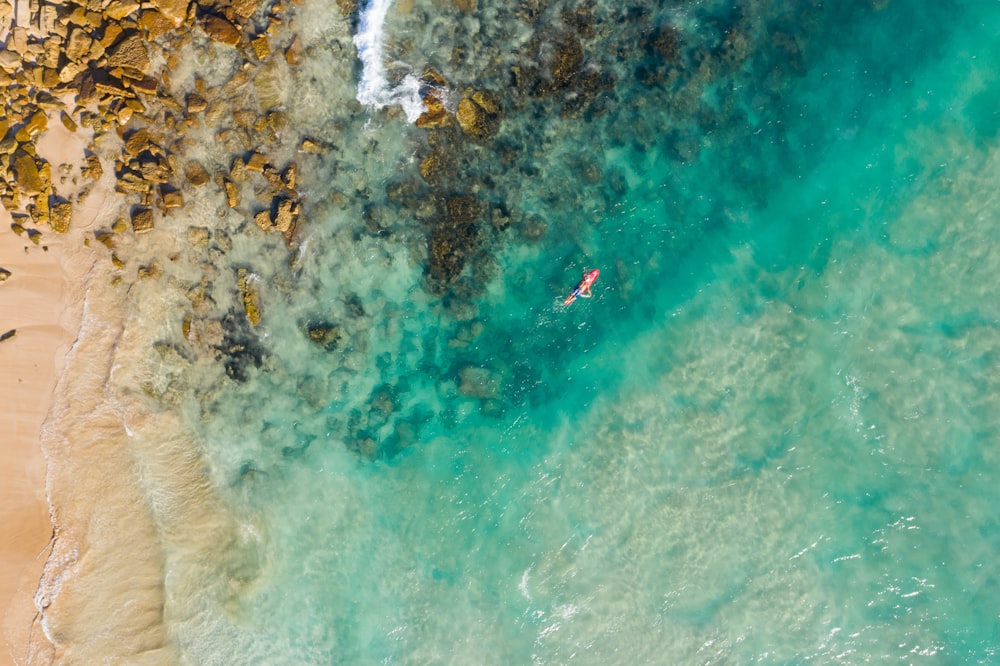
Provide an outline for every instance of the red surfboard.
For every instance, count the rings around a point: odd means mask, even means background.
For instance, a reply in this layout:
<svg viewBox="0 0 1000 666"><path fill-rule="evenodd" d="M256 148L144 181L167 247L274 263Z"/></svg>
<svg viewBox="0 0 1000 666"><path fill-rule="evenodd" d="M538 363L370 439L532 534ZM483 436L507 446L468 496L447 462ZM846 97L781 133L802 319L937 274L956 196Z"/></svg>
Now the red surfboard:
<svg viewBox="0 0 1000 666"><path fill-rule="evenodd" d="M570 306L578 297L589 298L592 296L591 289L592 285L597 281L600 273L599 269L594 269L585 273L583 278L566 298L563 305Z"/></svg>

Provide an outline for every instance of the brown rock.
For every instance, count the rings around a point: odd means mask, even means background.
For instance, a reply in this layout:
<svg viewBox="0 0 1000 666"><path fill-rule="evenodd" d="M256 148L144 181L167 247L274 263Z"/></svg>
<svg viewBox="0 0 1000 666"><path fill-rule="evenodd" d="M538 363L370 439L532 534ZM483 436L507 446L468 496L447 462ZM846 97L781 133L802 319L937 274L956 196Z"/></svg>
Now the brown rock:
<svg viewBox="0 0 1000 666"><path fill-rule="evenodd" d="M72 203L60 201L52 204L50 208L50 225L53 231L57 233L64 233L68 232L70 227L72 214Z"/></svg>
<svg viewBox="0 0 1000 666"><path fill-rule="evenodd" d="M230 169L230 177L235 181L243 181L246 177L246 164L242 158L238 157L234 159Z"/></svg>
<svg viewBox="0 0 1000 666"><path fill-rule="evenodd" d="M161 184L170 181L171 170L169 165L165 160L155 158L140 159L139 165L142 176L148 182Z"/></svg>
<svg viewBox="0 0 1000 666"><path fill-rule="evenodd" d="M18 143L14 135L7 135L2 139L0 139L0 155L6 156L12 153L16 149L18 148Z"/></svg>
<svg viewBox="0 0 1000 666"><path fill-rule="evenodd" d="M148 95L155 95L158 87L158 83L156 79L150 76L146 76L141 79L135 79L129 80L129 87L133 91Z"/></svg>
<svg viewBox="0 0 1000 666"><path fill-rule="evenodd" d="M258 0L231 0L230 5L236 15L243 19L248 19L253 16L256 12L259 4Z"/></svg>
<svg viewBox="0 0 1000 666"><path fill-rule="evenodd" d="M223 183L223 187L227 198L227 203L231 209L240 206L240 199L241 199L239 190L234 182L226 178Z"/></svg>
<svg viewBox="0 0 1000 666"><path fill-rule="evenodd" d="M296 34L291 43L285 51L285 59L287 64L294 67L300 64L304 53L304 49L298 34Z"/></svg>
<svg viewBox="0 0 1000 666"><path fill-rule="evenodd" d="M118 123L123 126L127 125L130 121L135 112L135 110L129 106L123 105L118 108L116 116Z"/></svg>
<svg viewBox="0 0 1000 666"><path fill-rule="evenodd" d="M288 117L286 111L276 110L267 113L265 119L267 127L271 128L276 133L281 133L287 128L288 122Z"/></svg>
<svg viewBox="0 0 1000 666"><path fill-rule="evenodd" d="M196 187L200 187L204 185L210 180L210 176L206 169L197 161L193 160L187 163L185 170L185 176L187 181L192 185Z"/></svg>
<svg viewBox="0 0 1000 666"><path fill-rule="evenodd" d="M237 274L238 280L238 284L242 297L245 312L251 326L256 326L260 323L261 317L260 309L259 294L254 284L253 276L245 269L239 269Z"/></svg>
<svg viewBox="0 0 1000 666"><path fill-rule="evenodd" d="M69 114L64 111L60 112L60 120L66 129L71 132L76 132L78 129L78 125Z"/></svg>
<svg viewBox="0 0 1000 666"><path fill-rule="evenodd" d="M186 100L187 104L187 112L193 114L203 112L207 107L207 102L203 96L197 93L192 93L188 95Z"/></svg>
<svg viewBox="0 0 1000 666"><path fill-rule="evenodd" d="M179 208L183 206L184 201L182 193L178 190L170 188L161 188L161 198L165 209Z"/></svg>
<svg viewBox="0 0 1000 666"><path fill-rule="evenodd" d="M460 126L464 132L478 138L486 138L495 134L499 126L499 119L497 115L498 108L490 95L480 92L474 93L473 97L465 97L459 103L456 115ZM486 109L476 101L477 95L493 111Z"/></svg>
<svg viewBox="0 0 1000 666"><path fill-rule="evenodd" d="M293 231L299 212L299 207L297 203L289 199L284 199L279 202L274 222L274 227L283 234L288 234Z"/></svg>
<svg viewBox="0 0 1000 666"><path fill-rule="evenodd" d="M103 34L100 39L100 44L106 49L116 42L123 32L122 26L117 23L109 22L105 28Z"/></svg>
<svg viewBox="0 0 1000 666"><path fill-rule="evenodd" d="M154 225L153 209L146 207L138 207L132 212L131 219L132 227L135 233L142 233L150 231Z"/></svg>
<svg viewBox="0 0 1000 666"><path fill-rule="evenodd" d="M134 97L134 93L127 89L125 87L121 80L113 77L109 77L104 80L94 80L95 91L99 94L115 97L125 98Z"/></svg>
<svg viewBox="0 0 1000 666"><path fill-rule="evenodd" d="M133 192L141 194L145 194L149 192L151 188L150 183L145 180L142 175L131 171L125 171L119 175L116 184L116 191L123 192Z"/></svg>
<svg viewBox="0 0 1000 666"><path fill-rule="evenodd" d="M94 232L94 239L113 251L117 246L114 238L112 234L106 231L98 230Z"/></svg>
<svg viewBox="0 0 1000 666"><path fill-rule="evenodd" d="M74 28L70 34L66 47L65 53L67 58L72 62L79 62L89 51L93 40L87 32L80 28Z"/></svg>
<svg viewBox="0 0 1000 666"><path fill-rule="evenodd" d="M13 274L9 270L0 267L0 283L5 281Z"/></svg>
<svg viewBox="0 0 1000 666"><path fill-rule="evenodd" d="M139 79L149 71L151 64L142 38L138 35L133 35L120 43L109 54L108 63L109 67L120 67L141 73Z"/></svg>
<svg viewBox="0 0 1000 666"><path fill-rule="evenodd" d="M246 169L252 171L263 173L264 169L268 164L267 157L261 153L255 152L250 157L246 164Z"/></svg>
<svg viewBox="0 0 1000 666"><path fill-rule="evenodd" d="M188 12L189 0L152 0L149 4L151 5L150 9L158 10L174 27L179 27L186 19Z"/></svg>
<svg viewBox="0 0 1000 666"><path fill-rule="evenodd" d="M162 270L158 262L154 260L147 265L139 266L137 270L137 277L143 279L147 279L159 277L162 273Z"/></svg>
<svg viewBox="0 0 1000 666"><path fill-rule="evenodd" d="M201 248L207 246L210 238L209 229L205 227L188 227L187 236L188 241L192 246Z"/></svg>
<svg viewBox="0 0 1000 666"><path fill-rule="evenodd" d="M209 38L219 43L235 47L241 42L242 35L237 27L227 20L219 16L210 15L202 19L202 27Z"/></svg>
<svg viewBox="0 0 1000 666"><path fill-rule="evenodd" d="M324 150L320 144L313 140L308 138L304 138L301 143L299 149L302 152L310 154L317 154L315 155L323 154Z"/></svg>
<svg viewBox="0 0 1000 666"><path fill-rule="evenodd" d="M221 88L221 94L225 97L233 97L246 83L250 81L250 77L246 70L242 69L238 69L234 74Z"/></svg>
<svg viewBox="0 0 1000 666"><path fill-rule="evenodd" d="M266 35L262 35L252 40L251 45L258 60L262 61L269 57L271 52L270 43Z"/></svg>
<svg viewBox="0 0 1000 666"><path fill-rule="evenodd" d="M441 127L450 123L450 116L446 109L442 95L436 90L431 90L423 99L426 110L416 121L416 126L421 128L434 127Z"/></svg>
<svg viewBox="0 0 1000 666"><path fill-rule="evenodd" d="M357 10L357 0L336 0L336 3L342 14L345 18L349 17Z"/></svg>
<svg viewBox="0 0 1000 666"><path fill-rule="evenodd" d="M25 194L29 196L40 194L45 185L40 176L37 164L32 156L22 151L18 151L14 158L13 164L19 189Z"/></svg>
<svg viewBox="0 0 1000 666"><path fill-rule="evenodd" d="M254 215L254 221L262 230L266 232L271 230L273 226L269 212L263 209Z"/></svg>
<svg viewBox="0 0 1000 666"><path fill-rule="evenodd" d="M500 112L499 106L495 97L490 91L478 90L471 95L472 100L482 109L488 114L496 115Z"/></svg>
<svg viewBox="0 0 1000 666"><path fill-rule="evenodd" d="M286 168L282 176L285 186L289 190L295 190L297 179L297 167L296 163L292 162Z"/></svg>
<svg viewBox="0 0 1000 666"><path fill-rule="evenodd" d="M59 71L58 76L60 82L65 83L72 81L82 72L84 68L82 64L78 62L69 62Z"/></svg>
<svg viewBox="0 0 1000 666"><path fill-rule="evenodd" d="M272 191L276 192L284 189L284 182L281 175L274 167L269 164L263 168L262 174L265 180L266 180Z"/></svg>
<svg viewBox="0 0 1000 666"><path fill-rule="evenodd" d="M47 117L43 110L38 109L16 133L16 139L22 143L26 143L34 139L36 136L47 128Z"/></svg>
<svg viewBox="0 0 1000 666"><path fill-rule="evenodd" d="M81 171L85 177L89 177L98 181L103 174L103 170L99 158L94 154L88 154L85 159L85 164Z"/></svg>
<svg viewBox="0 0 1000 666"><path fill-rule="evenodd" d="M155 146L151 139L149 132L146 128L140 128L129 135L125 141L125 151L128 156L137 156L144 152L152 150Z"/></svg>
<svg viewBox="0 0 1000 666"><path fill-rule="evenodd" d="M12 74L16 73L23 68L23 60L16 52L10 49L0 51L0 68Z"/></svg>
<svg viewBox="0 0 1000 666"><path fill-rule="evenodd" d="M119 21L137 11L140 3L136 0L113 0L104 10L105 16L115 21Z"/></svg>
<svg viewBox="0 0 1000 666"><path fill-rule="evenodd" d="M44 109L48 111L57 110L62 110L65 105L64 102L56 98L47 90L40 90L36 92L35 103L40 109Z"/></svg>
<svg viewBox="0 0 1000 666"><path fill-rule="evenodd" d="M140 14L139 21L139 25L146 33L147 38L151 40L163 35L168 32L176 26L171 19L161 12L154 10L145 10Z"/></svg>
<svg viewBox="0 0 1000 666"><path fill-rule="evenodd" d="M340 326L325 321L311 323L307 325L306 332L309 339L314 343L322 347L328 351L332 351L336 349L344 336Z"/></svg>

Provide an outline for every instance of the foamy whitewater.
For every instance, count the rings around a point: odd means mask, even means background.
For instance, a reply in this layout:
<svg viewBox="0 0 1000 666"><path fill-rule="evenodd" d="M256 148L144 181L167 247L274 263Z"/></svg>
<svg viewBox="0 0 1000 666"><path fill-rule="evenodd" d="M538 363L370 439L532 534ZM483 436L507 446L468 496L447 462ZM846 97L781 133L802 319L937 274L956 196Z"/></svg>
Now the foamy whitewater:
<svg viewBox="0 0 1000 666"><path fill-rule="evenodd" d="M280 99L289 119L277 153L298 163L304 212L295 247L264 233L209 192L127 249L129 276L157 256L159 273L116 286L122 327L97 334L99 303L88 314L97 358L107 358L107 373L69 390L66 410L83 409L94 390L106 397L106 435L127 442L129 473L117 476L134 525L91 556L56 549L72 567L50 568L49 589L117 590L78 621L129 622L129 606L145 613L141 637L114 644L49 612L49 634L81 646L74 654L193 664L629 664L863 662L992 663L1000 640L1000 531L995 514L1000 501L1000 198L1000 5L980 2L746 2L597 3L373 2L346 18L328 4L306 0L288 11L308 55L298 69L279 63L246 93ZM499 108L479 138L456 127L417 129L419 95L384 69L401 61L410 74L432 67L461 96L484 90ZM216 55L189 58L175 80L192 87L195 72L217 87L237 66ZM241 268L259 291L262 322L248 325L238 287ZM601 268L593 298L560 305L585 269ZM189 141L192 156L226 166L206 130ZM323 155L295 152L303 136L324 142Z"/></svg>
<svg viewBox="0 0 1000 666"><path fill-rule="evenodd" d="M388 81L384 61L384 24L394 0L370 0L360 12L357 32L352 39L357 52L357 56L362 64L357 96L359 102L380 109L389 106L398 106L402 108L409 122L415 122L426 109L420 94L421 85L418 78L411 73L407 74L394 86Z"/></svg>

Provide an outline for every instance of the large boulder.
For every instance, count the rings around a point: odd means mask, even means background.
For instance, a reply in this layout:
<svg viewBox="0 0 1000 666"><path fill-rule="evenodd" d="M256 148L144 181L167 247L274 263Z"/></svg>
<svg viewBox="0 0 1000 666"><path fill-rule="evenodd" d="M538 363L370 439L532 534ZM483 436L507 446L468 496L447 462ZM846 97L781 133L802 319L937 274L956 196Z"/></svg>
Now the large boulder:
<svg viewBox="0 0 1000 666"><path fill-rule="evenodd" d="M149 71L151 64L144 42L143 38L136 34L129 37L122 41L109 52L108 59L108 67L121 67L128 71L139 74L139 79Z"/></svg>
<svg viewBox="0 0 1000 666"><path fill-rule="evenodd" d="M223 17L214 15L207 15L202 20L202 27L208 37L214 41L230 46L236 46L241 42L242 34L236 26Z"/></svg>
<svg viewBox="0 0 1000 666"><path fill-rule="evenodd" d="M500 120L500 109L495 96L487 91L476 91L470 95L465 97L460 101L457 109L456 116L460 126L465 133L480 139L489 138L496 134L499 128Z"/></svg>

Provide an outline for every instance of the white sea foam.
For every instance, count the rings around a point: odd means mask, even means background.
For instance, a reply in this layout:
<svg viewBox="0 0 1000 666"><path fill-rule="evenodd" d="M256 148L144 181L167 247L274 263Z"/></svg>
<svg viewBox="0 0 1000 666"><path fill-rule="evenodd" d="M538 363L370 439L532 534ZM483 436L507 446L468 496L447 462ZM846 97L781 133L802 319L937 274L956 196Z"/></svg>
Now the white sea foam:
<svg viewBox="0 0 1000 666"><path fill-rule="evenodd" d="M363 67L358 87L357 100L363 104L380 109L386 106L400 106L411 123L427 110L420 95L421 83L417 77L408 73L397 85L392 85L387 78L383 50L384 26L388 11L394 0L371 0L360 14L358 30L353 40Z"/></svg>

